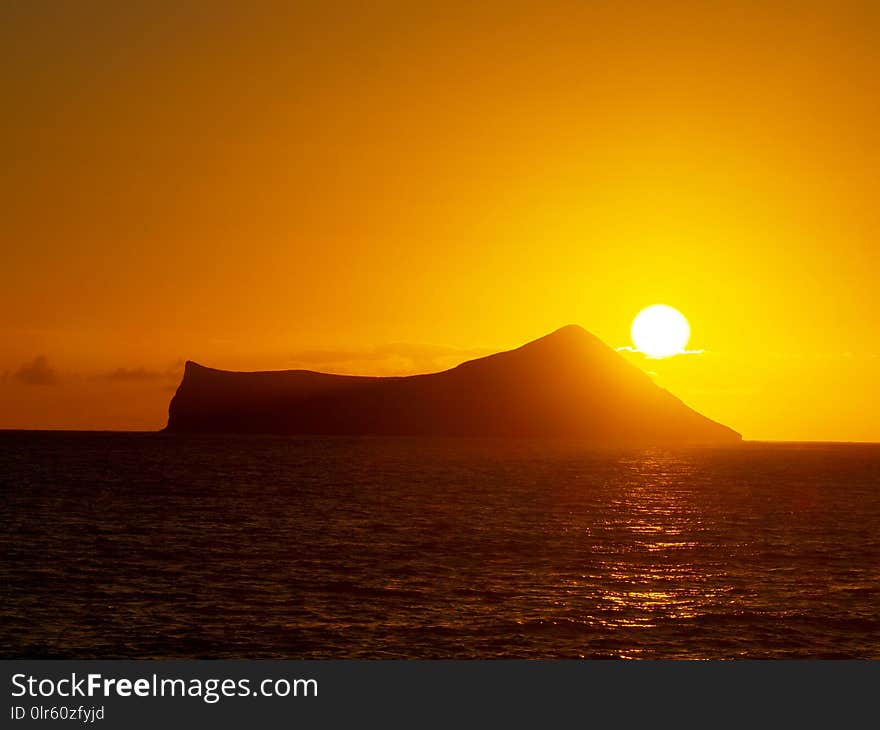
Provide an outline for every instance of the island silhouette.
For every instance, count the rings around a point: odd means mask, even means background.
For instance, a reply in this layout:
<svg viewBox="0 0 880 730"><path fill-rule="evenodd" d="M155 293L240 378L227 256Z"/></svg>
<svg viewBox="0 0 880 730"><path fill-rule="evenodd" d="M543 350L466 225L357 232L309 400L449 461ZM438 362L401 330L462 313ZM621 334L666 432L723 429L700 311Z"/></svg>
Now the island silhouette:
<svg viewBox="0 0 880 730"><path fill-rule="evenodd" d="M375 377L329 374L304 370L241 372L212 369L188 360L182 380L170 403L167 433L259 433L328 435L511 436L575 437L596 444L712 445L740 442L741 434L694 411L589 332L574 324L515 349L472 360L438 373L400 377Z"/></svg>

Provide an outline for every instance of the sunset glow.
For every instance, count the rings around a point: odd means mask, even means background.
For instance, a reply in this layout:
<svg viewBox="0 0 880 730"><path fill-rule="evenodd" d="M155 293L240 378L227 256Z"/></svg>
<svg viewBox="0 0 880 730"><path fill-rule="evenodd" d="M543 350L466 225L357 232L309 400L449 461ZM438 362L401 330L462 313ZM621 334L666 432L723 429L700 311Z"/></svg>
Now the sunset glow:
<svg viewBox="0 0 880 730"><path fill-rule="evenodd" d="M504 2L466 6L299 3L254 7L217 2L208 21L194 4L137 11L124 4L101 2L100 28L74 4L58 4L47 24L38 3L15 3L14 17L0 26L9 113L5 123L0 314L0 428L161 428L186 359L233 370L298 368L367 375L401 375L443 370L471 358L521 345L574 321L614 348L629 346L632 316L651 302L672 302L687 316L704 356L648 360L637 353L622 354L689 405L758 439L880 440L880 390L876 278L880 265L880 207L875 200L880 99L880 24L871 3L812 4L802 12L774 3L640 3L637 11L614 3L538 3L512 11Z"/></svg>

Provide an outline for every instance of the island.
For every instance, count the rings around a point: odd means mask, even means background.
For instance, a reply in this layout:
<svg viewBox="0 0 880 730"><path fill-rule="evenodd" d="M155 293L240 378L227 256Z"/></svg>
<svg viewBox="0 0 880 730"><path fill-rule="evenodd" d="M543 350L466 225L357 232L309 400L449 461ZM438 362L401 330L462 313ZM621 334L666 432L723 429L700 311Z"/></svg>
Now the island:
<svg viewBox="0 0 880 730"><path fill-rule="evenodd" d="M170 404L166 433L245 433L335 435L501 437L572 437L595 445L708 445L731 444L742 441L739 433L694 411L603 342L579 326L570 325L518 348L469 361L442 372L401 377L375 377L329 374L303 370L251 372L224 371L187 362L182 380Z"/></svg>

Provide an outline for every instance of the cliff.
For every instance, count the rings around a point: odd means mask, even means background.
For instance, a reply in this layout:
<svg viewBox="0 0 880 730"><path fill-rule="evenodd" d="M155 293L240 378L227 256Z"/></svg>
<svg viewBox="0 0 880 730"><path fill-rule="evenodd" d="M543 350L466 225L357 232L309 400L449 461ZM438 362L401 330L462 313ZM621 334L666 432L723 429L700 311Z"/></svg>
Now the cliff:
<svg viewBox="0 0 880 730"><path fill-rule="evenodd" d="M597 444L715 444L740 442L740 434L695 412L584 329L571 325L519 348L464 363L445 372L405 377L365 377L334 375L301 370L268 372L234 372L211 369L188 361L182 381L170 403L167 432L493 436L558 436L582 438Z"/></svg>

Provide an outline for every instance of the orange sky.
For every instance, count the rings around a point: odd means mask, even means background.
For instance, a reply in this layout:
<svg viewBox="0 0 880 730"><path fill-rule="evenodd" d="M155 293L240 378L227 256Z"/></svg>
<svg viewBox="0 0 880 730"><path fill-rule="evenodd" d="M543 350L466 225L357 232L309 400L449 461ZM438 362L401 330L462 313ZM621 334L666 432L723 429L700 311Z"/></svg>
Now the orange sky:
<svg viewBox="0 0 880 730"><path fill-rule="evenodd" d="M627 355L694 408L756 439L880 440L880 349L875 291L880 264L876 176L880 159L880 7L875 3L581 3L399 3L192 3L38 2L7 2L0 11L4 90L0 292L0 427L160 428L184 358L233 369L307 368L373 374L432 371L493 350L513 347L569 323L579 323L614 347L628 345L631 319L643 306L662 301L680 309L692 323L691 347L708 351L655 362Z"/></svg>

